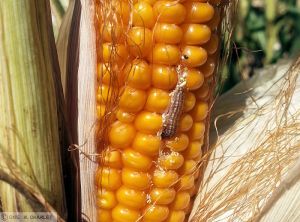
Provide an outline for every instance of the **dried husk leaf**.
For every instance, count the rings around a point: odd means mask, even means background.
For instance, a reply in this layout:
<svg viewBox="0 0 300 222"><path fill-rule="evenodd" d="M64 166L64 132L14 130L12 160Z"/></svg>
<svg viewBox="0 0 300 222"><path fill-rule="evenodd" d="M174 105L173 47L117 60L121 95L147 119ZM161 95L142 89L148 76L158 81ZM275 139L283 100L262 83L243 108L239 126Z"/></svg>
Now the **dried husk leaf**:
<svg viewBox="0 0 300 222"><path fill-rule="evenodd" d="M62 217L66 218L66 211L64 191L60 148L58 107L62 101L55 99L59 93L57 84L59 72L55 55L54 40L51 24L50 6L48 1L32 0L24 0L20 1L0 1L0 8L0 86L0 146L1 152L0 169L22 183L29 186L23 188L25 192L21 194L5 182L0 182L1 210L14 212L23 211L32 211L41 210L40 205L44 205L45 210L49 210L49 203ZM40 198L39 205L32 204L33 200L29 200L23 197L29 188L34 188L32 195L41 193L46 199Z"/></svg>

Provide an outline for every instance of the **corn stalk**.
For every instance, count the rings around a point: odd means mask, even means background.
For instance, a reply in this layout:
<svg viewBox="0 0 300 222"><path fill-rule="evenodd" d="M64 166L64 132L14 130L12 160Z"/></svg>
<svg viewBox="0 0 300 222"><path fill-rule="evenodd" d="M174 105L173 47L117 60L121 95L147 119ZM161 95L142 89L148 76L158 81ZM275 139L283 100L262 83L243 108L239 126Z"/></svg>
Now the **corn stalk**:
<svg viewBox="0 0 300 222"><path fill-rule="evenodd" d="M50 4L45 0L6 0L0 2L0 123L0 180L0 198L2 206L1 211L17 212L22 211L48 211L59 214L62 218L66 216L66 208L62 172L59 130L60 128L58 111L62 101L56 99L59 94L59 72L53 34L51 27Z"/></svg>

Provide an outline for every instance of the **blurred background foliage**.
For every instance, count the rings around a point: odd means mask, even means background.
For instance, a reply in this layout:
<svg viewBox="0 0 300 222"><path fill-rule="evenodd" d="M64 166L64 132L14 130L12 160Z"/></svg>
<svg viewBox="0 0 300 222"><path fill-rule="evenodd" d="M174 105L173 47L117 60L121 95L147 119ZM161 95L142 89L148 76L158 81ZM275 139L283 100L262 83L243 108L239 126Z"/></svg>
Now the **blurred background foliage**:
<svg viewBox="0 0 300 222"><path fill-rule="evenodd" d="M281 58L285 58L294 56L299 53L300 49L300 0L239 0L239 5L238 14L234 20L236 27L234 33L234 37L232 41L233 46L230 59L228 61L226 66L222 72L222 79L223 84L221 88L221 92L225 92L240 81L251 77L255 69L264 67L264 66L275 63ZM51 0L52 17L55 36L57 38L61 21L67 9L68 4L70 0Z"/></svg>

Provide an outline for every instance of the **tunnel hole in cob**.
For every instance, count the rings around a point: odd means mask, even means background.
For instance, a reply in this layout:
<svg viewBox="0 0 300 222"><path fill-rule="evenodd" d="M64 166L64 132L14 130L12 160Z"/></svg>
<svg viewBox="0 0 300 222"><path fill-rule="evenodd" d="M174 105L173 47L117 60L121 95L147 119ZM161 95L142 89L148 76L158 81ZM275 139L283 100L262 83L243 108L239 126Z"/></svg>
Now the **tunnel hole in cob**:
<svg viewBox="0 0 300 222"><path fill-rule="evenodd" d="M109 221L128 222L135 221L168 222L187 221L192 205L192 200L197 190L197 181L200 176L203 155L201 148L205 142L208 119L214 83L219 44L218 30L220 17L217 7L220 1L196 1L114 0L95 0L96 12L95 21L97 53L97 121L96 142L100 156L98 169L95 176L97 191L97 202L98 221ZM173 114L168 117L175 132L167 136L163 135L165 120L164 114L169 110ZM173 97L180 85L183 97ZM174 108L182 106L175 115Z"/></svg>

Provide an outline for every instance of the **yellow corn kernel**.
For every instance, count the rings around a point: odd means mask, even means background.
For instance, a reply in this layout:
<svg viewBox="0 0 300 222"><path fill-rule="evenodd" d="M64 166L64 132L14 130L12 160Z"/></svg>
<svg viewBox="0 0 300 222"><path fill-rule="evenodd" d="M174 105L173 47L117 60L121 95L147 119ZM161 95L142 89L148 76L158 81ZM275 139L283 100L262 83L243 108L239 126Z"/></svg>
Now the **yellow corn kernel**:
<svg viewBox="0 0 300 222"><path fill-rule="evenodd" d="M170 65L175 65L179 62L180 58L180 50L178 46L160 43L157 44L156 43L153 49L149 55L149 61L150 61L157 64Z"/></svg>
<svg viewBox="0 0 300 222"><path fill-rule="evenodd" d="M191 92L187 92L189 93L186 93L184 104L184 111L187 112L193 109L196 103L196 99L195 95Z"/></svg>
<svg viewBox="0 0 300 222"><path fill-rule="evenodd" d="M214 9L211 5L207 3L195 2L188 2L184 4L184 5L186 9L186 15L185 22L188 23L204 23L209 21L213 18L214 14Z"/></svg>
<svg viewBox="0 0 300 222"><path fill-rule="evenodd" d="M170 98L169 93L163 90L159 89L152 88L148 93L148 96L147 101L145 105L145 109L152 112L160 113L164 113L169 105L170 101Z"/></svg>
<svg viewBox="0 0 300 222"><path fill-rule="evenodd" d="M120 108L124 110L124 111L136 113L143 109L145 103L147 98L146 92L142 90L135 89L130 87L126 87L124 91L121 96L119 103Z"/></svg>
<svg viewBox="0 0 300 222"><path fill-rule="evenodd" d="M123 27L122 26L118 26L116 27L113 23L109 22L108 22L103 25L102 26L100 31L102 35L104 41L108 42L112 42L113 40L117 42L122 42L123 39L124 41L122 30Z"/></svg>
<svg viewBox="0 0 300 222"><path fill-rule="evenodd" d="M194 173L195 170L197 170L197 162L194 160L190 159L186 159L182 166L179 170L179 172L181 175L190 174Z"/></svg>
<svg viewBox="0 0 300 222"><path fill-rule="evenodd" d="M129 123L133 122L135 118L135 114L127 112L121 109L118 109L117 113L116 114L116 118L121 122L125 123Z"/></svg>
<svg viewBox="0 0 300 222"><path fill-rule="evenodd" d="M124 168L122 171L122 181L124 185L130 188L140 190L145 190L149 188L150 184L150 176L148 173L135 171L135 170L127 168Z"/></svg>
<svg viewBox="0 0 300 222"><path fill-rule="evenodd" d="M180 177L178 182L176 186L178 191L183 191L188 190L194 187L194 177L191 173L190 175L184 175Z"/></svg>
<svg viewBox="0 0 300 222"><path fill-rule="evenodd" d="M112 0L112 6L114 9L116 13L118 20L119 23L127 24L129 20L130 14L130 7L127 1Z"/></svg>
<svg viewBox="0 0 300 222"><path fill-rule="evenodd" d="M203 85L204 79L204 75L197 69L189 69L187 73L186 84L187 88L190 90L195 90L199 88Z"/></svg>
<svg viewBox="0 0 300 222"><path fill-rule="evenodd" d="M102 161L101 164L103 164L105 166L115 168L121 168L122 166L122 160L120 151L116 150L112 148L107 148L106 150L102 152L103 157L101 161Z"/></svg>
<svg viewBox="0 0 300 222"><path fill-rule="evenodd" d="M154 38L157 43L176 44L180 42L182 38L183 34L183 33L182 29L178 26L174 24L162 23L157 23L154 28Z"/></svg>
<svg viewBox="0 0 300 222"><path fill-rule="evenodd" d="M163 65L156 65L154 64L152 68L152 82L153 86L160 89L169 90L174 89L177 83L177 73L174 67L167 66Z"/></svg>
<svg viewBox="0 0 300 222"><path fill-rule="evenodd" d="M143 154L150 156L154 156L158 155L159 149L161 148L162 144L160 137L158 136L151 135L138 132L135 137L132 146L132 148L137 151Z"/></svg>
<svg viewBox="0 0 300 222"><path fill-rule="evenodd" d="M139 26L148 28L152 28L154 25L155 20L154 19L153 11L152 6L148 3L144 1L143 1L135 4L133 10L133 25L135 26Z"/></svg>
<svg viewBox="0 0 300 222"><path fill-rule="evenodd" d="M122 154L122 159L124 166L130 168L143 171L145 172L149 170L152 165L152 159L134 150L130 149L126 149Z"/></svg>
<svg viewBox="0 0 300 222"><path fill-rule="evenodd" d="M127 84L132 87L138 89L146 90L147 89L151 86L151 69L147 62L143 60L137 59L133 61L132 64L128 64L125 69L126 76L125 76Z"/></svg>
<svg viewBox="0 0 300 222"><path fill-rule="evenodd" d="M211 39L204 45L203 46L206 50L209 55L211 55L215 53L218 49L219 43L219 39L217 35L215 34L214 33L211 37Z"/></svg>
<svg viewBox="0 0 300 222"><path fill-rule="evenodd" d="M115 196L114 192L102 189L99 189L97 193L97 206L103 209L109 210L113 208L117 205L117 200Z"/></svg>
<svg viewBox="0 0 300 222"><path fill-rule="evenodd" d="M107 63L113 60L117 62L118 63L122 63L127 61L128 55L127 49L125 45L121 44L113 45L110 43L104 43L102 47L102 55L104 63ZM111 53L114 51L116 51L116 53Z"/></svg>
<svg viewBox="0 0 300 222"><path fill-rule="evenodd" d="M192 116L188 114L184 114L181 118L180 120L179 127L179 128L181 132L185 132L190 130L193 124L193 120Z"/></svg>
<svg viewBox="0 0 300 222"><path fill-rule="evenodd" d="M168 171L162 170L155 170L153 174L153 179L152 177L153 183L156 187L164 188L168 188L174 185L175 185L178 180L178 174L175 172L177 171L167 170Z"/></svg>
<svg viewBox="0 0 300 222"><path fill-rule="evenodd" d="M179 24L183 22L186 15L186 8L181 4L177 2L171 1L158 1L154 4L153 8L154 14L157 21L160 22L174 24Z"/></svg>
<svg viewBox="0 0 300 222"><path fill-rule="evenodd" d="M194 159L202 155L202 153L201 149L202 143L197 141L194 141L190 143L188 147L184 152L184 155L186 159Z"/></svg>
<svg viewBox="0 0 300 222"><path fill-rule="evenodd" d="M182 50L182 54L187 56L189 58L184 61L184 63L189 67L197 67L203 65L207 60L207 54L206 50L201 47L195 46L184 46Z"/></svg>
<svg viewBox="0 0 300 222"><path fill-rule="evenodd" d="M185 212L183 211L170 211L169 215L166 221L164 222L184 222L185 216Z"/></svg>
<svg viewBox="0 0 300 222"><path fill-rule="evenodd" d="M152 5L158 0L134 0L134 2L146 2L151 5Z"/></svg>
<svg viewBox="0 0 300 222"><path fill-rule="evenodd" d="M170 139L165 142L166 146L167 147L173 151L178 152L180 152L186 149L189 143L189 137L187 135L183 134L180 134L174 137L175 138Z"/></svg>
<svg viewBox="0 0 300 222"><path fill-rule="evenodd" d="M145 57L150 53L152 46L152 32L150 29L142 27L132 27L128 32L127 37L127 42L131 55L141 58Z"/></svg>
<svg viewBox="0 0 300 222"><path fill-rule="evenodd" d="M97 173L96 171L95 181L98 187L100 187L109 190L114 190L118 189L121 185L122 183L121 178L121 174L119 170L111 168L105 167L100 167L102 168L98 168Z"/></svg>
<svg viewBox="0 0 300 222"><path fill-rule="evenodd" d="M97 222L111 222L113 220L112 217L111 212L110 210L98 209L97 212Z"/></svg>
<svg viewBox="0 0 300 222"><path fill-rule="evenodd" d="M123 186L119 188L116 194L117 199L119 203L125 206L135 209L139 209L143 208L146 204L146 200L147 200L145 192L136 190L135 189L131 189L125 186Z"/></svg>
<svg viewBox="0 0 300 222"><path fill-rule="evenodd" d="M176 152L172 152L169 154L164 155L159 158L158 162L161 167L166 170L176 170L181 167L184 161L184 158L180 153Z"/></svg>
<svg viewBox="0 0 300 222"><path fill-rule="evenodd" d="M112 210L112 218L117 222L136 222L141 215L140 215L139 211L135 210L132 209L119 204Z"/></svg>
<svg viewBox="0 0 300 222"><path fill-rule="evenodd" d="M208 58L205 64L200 67L200 70L206 78L211 76L214 73L216 65L215 66L215 61L212 57L208 57Z"/></svg>
<svg viewBox="0 0 300 222"><path fill-rule="evenodd" d="M144 133L147 133L156 135L161 128L162 126L162 116L155 113L147 112L142 112L138 114L135 120L135 125L136 129Z"/></svg>
<svg viewBox="0 0 300 222"><path fill-rule="evenodd" d="M163 205L167 205L171 203L174 199L176 194L176 191L172 188L155 188L151 190L150 194L151 200L153 204Z"/></svg>
<svg viewBox="0 0 300 222"><path fill-rule="evenodd" d="M190 131L189 130L189 135L192 140L195 140L200 139L204 136L205 130L205 124L202 122L194 122L194 123Z"/></svg>
<svg viewBox="0 0 300 222"><path fill-rule="evenodd" d="M112 95L112 93L113 89L108 87L108 86L104 84L98 87L97 96L97 101L100 103L104 104L111 99Z"/></svg>
<svg viewBox="0 0 300 222"><path fill-rule="evenodd" d="M180 191L181 192L177 192L174 200L172 204L171 203L171 208L174 210L183 210L188 207L190 200L190 194L188 192Z"/></svg>
<svg viewBox="0 0 300 222"><path fill-rule="evenodd" d="M108 64L99 63L97 69L98 67L97 72L98 81L101 83L105 83L104 84L108 85L110 84L111 76L111 72Z"/></svg>
<svg viewBox="0 0 300 222"><path fill-rule="evenodd" d="M132 142L135 136L136 131L132 124L123 123L119 121L115 121L117 122L113 123L109 132L109 140L112 146L116 148L125 148L129 146Z"/></svg>
<svg viewBox="0 0 300 222"><path fill-rule="evenodd" d="M191 24L185 24L181 26L183 30L183 34L182 43L190 45L201 45L208 42L210 40L211 36L211 29L206 25L199 24L195 24L189 23Z"/></svg>
<svg viewBox="0 0 300 222"><path fill-rule="evenodd" d="M198 102L195 106L193 110L192 109L192 114L194 118L195 121L200 121L204 120L207 116L209 110L208 103L206 102Z"/></svg>
<svg viewBox="0 0 300 222"><path fill-rule="evenodd" d="M164 206L155 205L155 204L153 205L148 205L144 211L143 222L161 222L165 220L168 217L169 211L168 207Z"/></svg>

